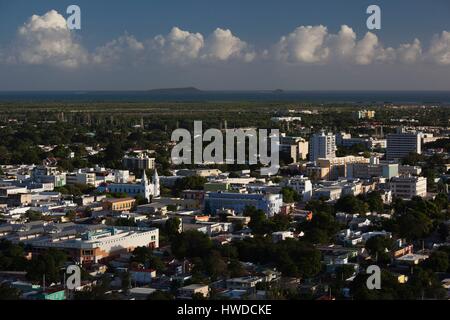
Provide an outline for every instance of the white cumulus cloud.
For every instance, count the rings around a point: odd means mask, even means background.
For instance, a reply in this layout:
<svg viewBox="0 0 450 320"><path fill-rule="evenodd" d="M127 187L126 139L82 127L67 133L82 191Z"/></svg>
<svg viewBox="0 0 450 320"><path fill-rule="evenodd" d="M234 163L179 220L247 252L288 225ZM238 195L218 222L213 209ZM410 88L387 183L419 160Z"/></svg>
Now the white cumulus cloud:
<svg viewBox="0 0 450 320"><path fill-rule="evenodd" d="M282 37L275 47L273 56L277 60L295 64L326 64L336 62L360 65L369 65L375 63L393 63L397 61L403 63L414 63L422 60L422 49L420 41L416 38L412 43L402 44L396 49L389 47L385 48L377 36L371 32L367 32L359 41L356 34L352 28L346 25L342 25L339 32L336 34L329 33L325 26L320 25L318 26L301 26L297 28L291 33Z"/></svg>
<svg viewBox="0 0 450 320"><path fill-rule="evenodd" d="M186 31L174 26L167 36L159 35L154 38L151 45L153 49L158 51L164 61L185 63L197 59L199 56L200 51L204 46L204 38L202 34L198 33L193 33Z"/></svg>
<svg viewBox="0 0 450 320"><path fill-rule="evenodd" d="M15 44L11 50L8 60L10 62L38 65L49 65L67 68L76 68L81 64L86 63L88 58L86 50L83 47L77 40L73 33L68 29L65 18L56 11L52 10L41 16L34 15L22 26L18 29L17 38Z"/></svg>
<svg viewBox="0 0 450 320"><path fill-rule="evenodd" d="M429 59L436 63L440 65L450 65L450 32L444 31L439 35L435 35L432 40L431 46L427 55Z"/></svg>
<svg viewBox="0 0 450 320"><path fill-rule="evenodd" d="M208 59L224 61L234 58L248 62L251 62L255 58L256 54L249 46L245 41L243 41L234 35L232 33L229 29L225 29L217 28L208 38L206 44L205 50L206 52L204 56Z"/></svg>
<svg viewBox="0 0 450 320"><path fill-rule="evenodd" d="M319 25L321 26L301 26L297 28L291 33L289 35L281 37L280 41L275 45L275 54L278 59L288 62L297 63L320 63L326 61L329 55L329 48L325 45L328 35L328 31L325 26Z"/></svg>
<svg viewBox="0 0 450 320"><path fill-rule="evenodd" d="M143 43L139 41L133 36L126 34L116 39L109 42L103 46L97 48L92 56L92 62L96 64L108 65L115 64L120 62L124 62L128 64L134 64L138 63L145 51L145 47Z"/></svg>

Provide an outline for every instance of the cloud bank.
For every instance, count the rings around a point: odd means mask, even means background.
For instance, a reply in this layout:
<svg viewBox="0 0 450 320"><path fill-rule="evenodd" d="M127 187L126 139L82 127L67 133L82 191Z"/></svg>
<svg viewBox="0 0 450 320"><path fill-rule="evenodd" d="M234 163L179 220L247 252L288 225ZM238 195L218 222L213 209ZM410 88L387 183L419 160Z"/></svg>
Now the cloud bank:
<svg viewBox="0 0 450 320"><path fill-rule="evenodd" d="M342 25L337 33L330 32L327 27L322 25L310 26L300 26L282 36L268 48L257 48L240 38L229 29L217 28L207 35L175 26L167 34L154 36L147 39L138 39L132 35L125 34L91 50L86 49L76 34L68 29L65 18L54 9L41 16L34 15L18 29L15 40L9 45L0 50L0 63L12 65L44 65L64 69L76 69L82 66L153 65L181 65L199 64L212 65L230 62L247 64L267 62L286 65L317 65L342 64L358 66L364 66L376 64L432 64L440 66L450 65L450 32L443 31L432 38L428 48L423 48L422 42L418 39L392 47L385 47L376 34L369 32L359 37L350 26Z"/></svg>

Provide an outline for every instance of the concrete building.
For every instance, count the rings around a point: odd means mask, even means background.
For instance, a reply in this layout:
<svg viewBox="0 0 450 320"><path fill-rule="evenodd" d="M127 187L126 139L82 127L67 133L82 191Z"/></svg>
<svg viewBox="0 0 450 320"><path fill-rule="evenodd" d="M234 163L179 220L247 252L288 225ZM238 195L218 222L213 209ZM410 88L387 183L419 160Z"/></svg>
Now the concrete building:
<svg viewBox="0 0 450 320"><path fill-rule="evenodd" d="M280 136L280 152L285 154L292 158L293 162L296 162L300 160L305 160L309 151L309 142L304 139L300 137Z"/></svg>
<svg viewBox="0 0 450 320"><path fill-rule="evenodd" d="M87 264L100 263L110 258L133 251L136 247L143 246L154 248L159 248L159 229L152 228L113 227L102 225L86 225L70 223L63 223L59 224L40 221L24 224L4 225L0 225L0 239L5 239L15 243L23 243L30 246L34 255L51 248L53 248L65 251L76 263Z"/></svg>
<svg viewBox="0 0 450 320"><path fill-rule="evenodd" d="M298 194L302 196L302 200L306 202L310 200L312 196L312 184L309 178L302 176L295 176L287 179L282 183L287 187L289 187L296 191Z"/></svg>
<svg viewBox="0 0 450 320"><path fill-rule="evenodd" d="M387 135L387 149L386 156L387 160L399 160L405 157L411 153L421 154L421 135L418 133L410 132L406 132L402 131L402 132Z"/></svg>
<svg viewBox="0 0 450 320"><path fill-rule="evenodd" d="M348 178L355 178L368 179L374 177L382 177L390 179L399 175L399 165L396 163L382 162L381 164L377 158L371 158L369 163L353 163L347 164L346 173Z"/></svg>
<svg viewBox="0 0 450 320"><path fill-rule="evenodd" d="M219 210L228 209L232 209L238 214L242 214L245 208L252 206L265 212L269 217L279 213L280 209L283 204L282 195L280 194L249 194L216 192L212 192L206 194L205 201L205 210L207 210L214 214Z"/></svg>
<svg viewBox="0 0 450 320"><path fill-rule="evenodd" d="M319 199L324 198L322 199L334 201L339 199L340 198L342 194L343 188L339 186L327 186L318 189L314 191L313 196L314 199Z"/></svg>
<svg viewBox="0 0 450 320"><path fill-rule="evenodd" d="M193 295L197 294L201 295L206 298L209 296L210 290L209 286L208 285L200 284L190 284L192 285L185 286L178 289L178 298L187 299L192 299Z"/></svg>
<svg viewBox="0 0 450 320"><path fill-rule="evenodd" d="M425 177L407 176L397 177L392 178L389 184L393 196L396 197L406 199L410 199L416 196L425 197L427 194L427 180Z"/></svg>
<svg viewBox="0 0 450 320"><path fill-rule="evenodd" d="M149 182L146 175L144 170L140 183L114 183L108 184L98 187L99 192L121 193L125 193L130 196L133 197L140 195L147 199L149 201L153 198L158 198L160 195L160 188L159 177L157 172L155 169L152 183Z"/></svg>
<svg viewBox="0 0 450 320"><path fill-rule="evenodd" d="M52 183L56 187L61 187L66 185L66 173L60 173L57 167L49 166L45 166L37 166L33 168L31 175L32 181L39 183Z"/></svg>
<svg viewBox="0 0 450 320"><path fill-rule="evenodd" d="M125 155L122 160L122 162L123 166L127 169L134 170L151 170L155 168L155 158L151 158L146 154L144 153L140 153L136 155Z"/></svg>
<svg viewBox="0 0 450 320"><path fill-rule="evenodd" d="M324 158L320 158L316 160L316 165L311 167L307 167L308 176L313 180L336 180L341 177L346 177L347 173L348 165L355 163L368 163L371 161L366 158L358 156L346 156L344 157L336 157L328 159Z"/></svg>
<svg viewBox="0 0 450 320"><path fill-rule="evenodd" d="M334 134L330 133L326 134L322 131L321 133L315 134L312 135L309 142L309 158L311 161L315 161L320 158L330 159L335 157L336 147L336 138Z"/></svg>
<svg viewBox="0 0 450 320"><path fill-rule="evenodd" d="M104 210L109 211L130 211L134 205L136 201L134 198L120 198L116 199L106 199L102 202L103 208Z"/></svg>
<svg viewBox="0 0 450 320"><path fill-rule="evenodd" d="M90 185L95 186L96 182L96 174L94 173L81 172L78 172L74 173L66 174L66 184L72 185L77 184Z"/></svg>
<svg viewBox="0 0 450 320"><path fill-rule="evenodd" d="M361 110L357 112L357 118L360 119L371 119L375 117L375 111L371 110Z"/></svg>
<svg viewBox="0 0 450 320"><path fill-rule="evenodd" d="M294 235L292 231L279 231L277 232L273 232L272 235L272 241L275 243L286 240L286 239L290 238L294 238Z"/></svg>

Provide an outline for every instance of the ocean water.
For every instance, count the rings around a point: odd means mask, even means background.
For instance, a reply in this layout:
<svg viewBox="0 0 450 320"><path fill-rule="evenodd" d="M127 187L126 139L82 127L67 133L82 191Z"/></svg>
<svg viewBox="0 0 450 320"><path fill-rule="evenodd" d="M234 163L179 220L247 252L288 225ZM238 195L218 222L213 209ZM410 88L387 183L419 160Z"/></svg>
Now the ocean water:
<svg viewBox="0 0 450 320"><path fill-rule="evenodd" d="M214 102L229 101L272 102L290 102L335 103L362 103L373 104L400 103L423 104L435 104L450 105L450 92L436 91L286 91L282 92L264 91L204 91L188 93L166 93L147 91L28 91L14 91L8 92L3 90L0 94L0 102L203 102L210 101Z"/></svg>

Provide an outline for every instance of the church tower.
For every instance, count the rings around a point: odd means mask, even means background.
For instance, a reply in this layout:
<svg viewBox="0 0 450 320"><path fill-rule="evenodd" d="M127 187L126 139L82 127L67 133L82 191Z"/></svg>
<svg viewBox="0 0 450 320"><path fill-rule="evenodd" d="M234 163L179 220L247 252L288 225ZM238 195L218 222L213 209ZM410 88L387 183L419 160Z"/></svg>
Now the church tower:
<svg viewBox="0 0 450 320"><path fill-rule="evenodd" d="M151 197L150 187L146 174L144 169L143 174L141 180L141 184L143 188L143 194L146 199L150 202L151 198Z"/></svg>
<svg viewBox="0 0 450 320"><path fill-rule="evenodd" d="M160 196L160 185L159 176L157 172L156 167L154 172L153 179L153 197L156 198Z"/></svg>

